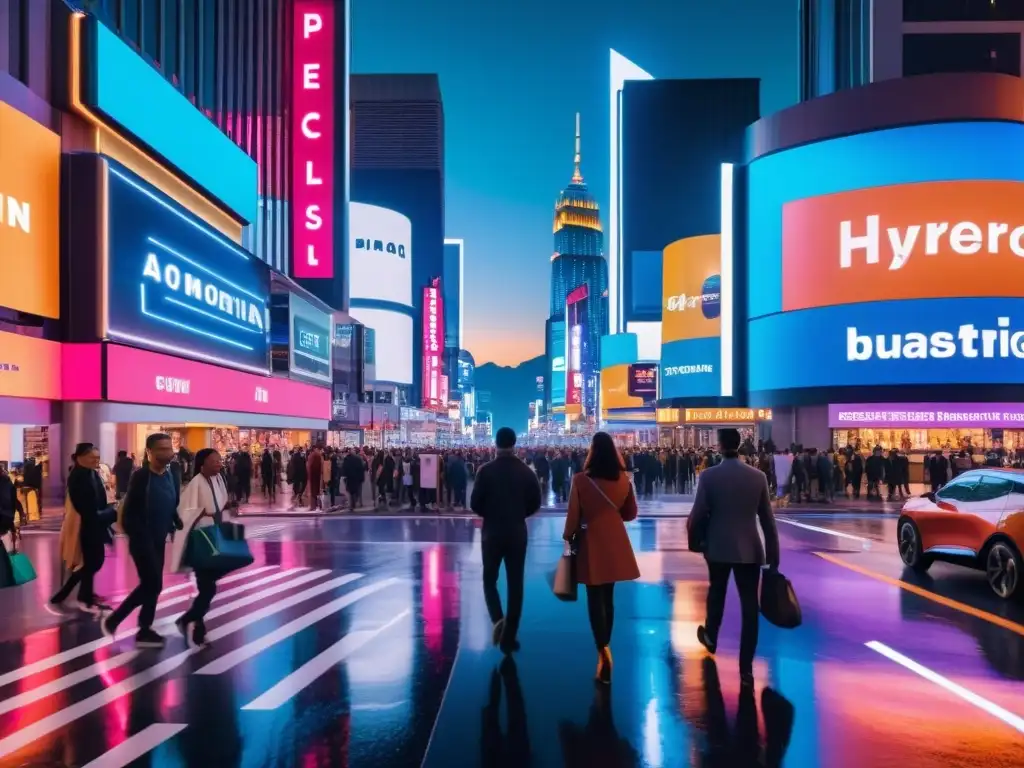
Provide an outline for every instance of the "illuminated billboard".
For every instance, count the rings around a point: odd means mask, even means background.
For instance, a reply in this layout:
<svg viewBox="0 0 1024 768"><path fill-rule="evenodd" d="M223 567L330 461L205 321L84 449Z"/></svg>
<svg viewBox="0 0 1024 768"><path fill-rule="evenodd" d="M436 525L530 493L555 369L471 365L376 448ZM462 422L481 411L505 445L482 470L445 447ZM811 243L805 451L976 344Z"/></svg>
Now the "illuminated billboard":
<svg viewBox="0 0 1024 768"><path fill-rule="evenodd" d="M192 214L131 173L106 160L106 240L104 336L128 344L263 374L270 371L269 267L209 227Z"/></svg>
<svg viewBox="0 0 1024 768"><path fill-rule="evenodd" d="M955 384L1017 384L1024 379L1024 200L1024 167L1008 161L1024 143L1024 126L1005 123L944 123L901 128L821 141L764 157L751 163L749 179L749 387L752 393L817 387ZM778 365L780 346L793 339L814 352L812 366ZM827 180L811 169L829 167Z"/></svg>
<svg viewBox="0 0 1024 768"><path fill-rule="evenodd" d="M628 394L632 397L637 397L647 402L652 402L657 398L658 380L658 364L639 363L628 366Z"/></svg>
<svg viewBox="0 0 1024 768"><path fill-rule="evenodd" d="M566 298L566 356L565 401L567 405L581 407L586 414L592 412L596 405L596 392L592 391L595 380L596 367L592 358L594 350L589 350L587 320L588 303L590 299L587 285L583 284L571 291Z"/></svg>
<svg viewBox="0 0 1024 768"><path fill-rule="evenodd" d="M352 307L349 313L353 319L366 326L365 347L367 356L366 364L374 366L374 381L406 385L413 384L413 319L410 315L382 309L359 307Z"/></svg>
<svg viewBox="0 0 1024 768"><path fill-rule="evenodd" d="M292 150L293 276L300 279L326 279L334 277L335 131L334 108L335 95L334 58L336 23L336 4L330 0L295 0L292 19L293 39L291 146Z"/></svg>
<svg viewBox="0 0 1024 768"><path fill-rule="evenodd" d="M425 408L438 408L443 404L444 352L444 305L440 278L434 278L428 286L424 288L423 297L422 381L421 405Z"/></svg>
<svg viewBox="0 0 1024 768"><path fill-rule="evenodd" d="M563 406L566 401L566 374L567 366L565 321L551 321L550 326L550 373L551 387L550 394L552 406Z"/></svg>
<svg viewBox="0 0 1024 768"><path fill-rule="evenodd" d="M350 300L357 302L361 300L384 301L408 307L413 306L412 273L412 226L409 218L393 210L379 206L353 202L349 206L350 239L349 266Z"/></svg>
<svg viewBox="0 0 1024 768"><path fill-rule="evenodd" d="M680 239L665 248L663 256L663 287L661 371L661 398L728 397L733 394L732 337L732 165L722 164L722 233Z"/></svg>

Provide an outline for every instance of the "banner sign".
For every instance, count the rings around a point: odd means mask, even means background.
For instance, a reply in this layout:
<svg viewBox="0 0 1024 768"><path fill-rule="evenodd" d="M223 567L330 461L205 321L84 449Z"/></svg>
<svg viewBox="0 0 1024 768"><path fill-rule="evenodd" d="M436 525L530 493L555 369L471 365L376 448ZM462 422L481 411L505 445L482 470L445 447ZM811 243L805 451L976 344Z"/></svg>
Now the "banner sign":
<svg viewBox="0 0 1024 768"><path fill-rule="evenodd" d="M438 408L441 404L442 389L444 324L443 303L440 278L433 278L429 286L424 289L423 300L423 335L422 406L426 408Z"/></svg>
<svg viewBox="0 0 1024 768"><path fill-rule="evenodd" d="M291 135L293 158L292 180L293 198L293 260L292 271L295 278L332 278L334 274L334 172L335 150L334 101L334 57L336 24L334 0L295 0L293 23L293 63L292 86L293 101Z"/></svg>
<svg viewBox="0 0 1024 768"><path fill-rule="evenodd" d="M106 336L113 340L258 373L268 373L270 344L269 300L270 286L268 267L199 220L195 216L134 175L108 164L106 281Z"/></svg>
<svg viewBox="0 0 1024 768"><path fill-rule="evenodd" d="M295 294L291 294L289 298L290 330L290 369L292 373L329 383L332 379L331 332L332 319L330 315L316 308Z"/></svg>
<svg viewBox="0 0 1024 768"><path fill-rule="evenodd" d="M330 420L332 413L332 396L329 388L277 377L259 376L161 354L110 344L106 351L106 392L108 401L250 413Z"/></svg>
<svg viewBox="0 0 1024 768"><path fill-rule="evenodd" d="M772 409L736 408L686 408L684 412L684 421L689 424L740 424L772 420Z"/></svg>
<svg viewBox="0 0 1024 768"><path fill-rule="evenodd" d="M1024 428L1024 404L1016 403L919 403L883 404L845 404L829 405L829 427L834 428L897 428L916 429L975 428L981 429L1006 428Z"/></svg>
<svg viewBox="0 0 1024 768"><path fill-rule="evenodd" d="M629 366L628 391L628 396L639 397L648 400L657 397L657 380L658 364L634 364Z"/></svg>

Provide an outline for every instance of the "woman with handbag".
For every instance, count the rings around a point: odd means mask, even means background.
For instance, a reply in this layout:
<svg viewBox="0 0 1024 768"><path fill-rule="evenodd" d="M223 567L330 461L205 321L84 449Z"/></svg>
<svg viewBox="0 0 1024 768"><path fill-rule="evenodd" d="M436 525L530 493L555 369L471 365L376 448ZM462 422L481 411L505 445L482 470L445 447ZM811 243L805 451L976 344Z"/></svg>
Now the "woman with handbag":
<svg viewBox="0 0 1024 768"><path fill-rule="evenodd" d="M583 470L573 477L563 538L568 542L577 539L577 580L586 586L589 619L598 653L596 679L603 684L611 683L612 657L609 649L614 616L614 583L639 579L640 573L624 523L636 519L638 511L634 490L623 461L610 435L599 431L594 436Z"/></svg>
<svg viewBox="0 0 1024 768"><path fill-rule="evenodd" d="M78 587L77 602L82 611L96 615L109 608L93 591L94 578L104 564L105 556L104 545L107 541L110 522L116 514L108 500L107 492L98 472L100 461L99 450L91 443L78 443L72 457L73 465L68 477L65 504L65 512L60 534L60 551L69 575L63 585L49 600L50 607L59 608L70 595L74 588Z"/></svg>
<svg viewBox="0 0 1024 768"><path fill-rule="evenodd" d="M188 561L188 546L193 529L213 526L221 523L224 509L232 507L222 473L223 463L221 455L211 447L197 451L193 479L182 491L177 512L183 524L184 535L175 538L172 544L171 570L175 572L186 572L191 566ZM207 645L204 620L216 593L216 581L224 572L196 568L195 574L198 593L191 606L175 623L187 644L190 626L192 626L192 641L196 647Z"/></svg>

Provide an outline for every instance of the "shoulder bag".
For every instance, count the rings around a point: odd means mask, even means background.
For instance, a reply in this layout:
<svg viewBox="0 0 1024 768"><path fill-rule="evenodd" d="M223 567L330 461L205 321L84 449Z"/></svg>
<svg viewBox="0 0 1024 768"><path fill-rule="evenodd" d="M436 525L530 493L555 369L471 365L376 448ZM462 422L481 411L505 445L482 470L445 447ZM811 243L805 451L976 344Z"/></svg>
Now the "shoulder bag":
<svg viewBox="0 0 1024 768"><path fill-rule="evenodd" d="M212 481L207 477L214 505L214 515L209 515L205 508L193 523L189 530L185 563L195 570L211 571L221 575L246 567L254 562L254 558L244 537L244 526L222 522L222 514ZM212 516L216 525L200 528L196 526L203 516Z"/></svg>

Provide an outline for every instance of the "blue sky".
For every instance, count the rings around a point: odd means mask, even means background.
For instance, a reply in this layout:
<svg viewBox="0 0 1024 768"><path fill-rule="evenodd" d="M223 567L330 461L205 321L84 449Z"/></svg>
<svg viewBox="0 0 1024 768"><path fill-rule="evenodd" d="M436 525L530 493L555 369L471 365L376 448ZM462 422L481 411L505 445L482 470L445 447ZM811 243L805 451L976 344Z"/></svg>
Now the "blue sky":
<svg viewBox="0 0 1024 768"><path fill-rule="evenodd" d="M609 48L614 48L657 77L761 77L763 115L794 103L797 96L797 0L594 0L566 5L538 0L503 2L480 0L352 0L352 69L353 73L432 72L439 74L445 113L446 147L446 235L465 239L465 345L480 363L515 364L543 352L544 321L547 313L554 200L572 174L574 113L581 112L583 173L604 212L608 204Z"/></svg>

